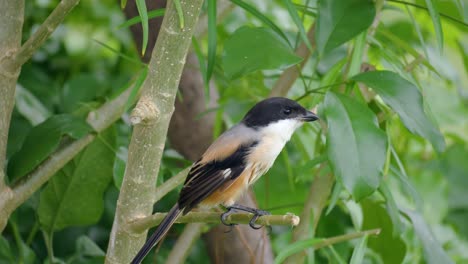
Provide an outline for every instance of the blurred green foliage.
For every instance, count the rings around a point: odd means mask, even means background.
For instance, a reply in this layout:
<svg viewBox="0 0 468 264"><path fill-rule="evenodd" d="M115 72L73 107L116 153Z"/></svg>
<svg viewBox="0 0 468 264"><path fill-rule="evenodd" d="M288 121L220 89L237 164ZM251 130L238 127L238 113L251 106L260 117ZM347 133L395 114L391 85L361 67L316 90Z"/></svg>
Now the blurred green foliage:
<svg viewBox="0 0 468 264"><path fill-rule="evenodd" d="M350 1L346 6L339 1L235 1L237 5L216 27L216 51L209 44L209 36L198 37L199 56L207 59L209 54L215 54L213 77L220 95L219 107L207 110L217 112L215 135L238 121L251 106L268 95L284 67L301 61L291 52L300 45L303 34L297 24L298 17L306 30L316 21L316 42L318 51L314 51L288 95L310 108L316 107L324 123L303 126L293 137L270 171L254 187L261 208L277 213L301 213L310 185L318 174L333 173L337 180L326 211L320 219L315 238L325 238L373 228L383 229L379 236L337 244L308 254L308 263L348 262L363 253L363 263L468 263L468 163L468 5L460 0L413 1L406 4L400 1ZM133 78L144 76L135 45L127 28L118 28L126 21L117 1L110 0L100 1L83 0L22 69L18 84L8 143L9 175L11 182L29 172L65 141L83 136L88 128L81 126L86 114L130 86ZM99 136L12 215L0 241L0 263L50 263L51 256L65 263L102 263L113 220L118 193L124 172L131 130L126 113L113 127ZM58 4L58 0L26 1L23 41L27 39ZM157 185L190 163L168 145ZM271 237L276 255L290 243L291 228L274 226ZM156 259L164 261L182 228L176 225L163 244ZM203 242L198 242L186 263L205 263L207 255ZM178 197L175 189L154 207L158 210L168 210ZM362 61L371 65L377 70L354 76ZM64 116L73 116L65 127L51 121ZM429 12L425 7L428 2L435 11ZM441 33L433 27L440 23ZM330 131L324 130L325 121Z"/></svg>

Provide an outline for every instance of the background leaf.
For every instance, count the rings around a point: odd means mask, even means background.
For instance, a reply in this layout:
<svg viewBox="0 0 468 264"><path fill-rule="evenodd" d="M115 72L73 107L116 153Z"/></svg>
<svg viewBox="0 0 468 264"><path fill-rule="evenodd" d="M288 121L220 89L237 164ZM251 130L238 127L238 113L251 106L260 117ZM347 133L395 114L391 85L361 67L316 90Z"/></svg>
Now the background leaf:
<svg viewBox="0 0 468 264"><path fill-rule="evenodd" d="M352 80L361 82L375 90L390 107L398 114L405 125L410 131L419 135L429 140L438 152L442 152L445 148L445 142L441 133L429 119L424 112L423 101L421 94L415 85L399 76L398 74L388 71L370 71L353 76Z"/></svg>
<svg viewBox="0 0 468 264"><path fill-rule="evenodd" d="M377 236L373 236L369 237L368 246L380 255L384 263L389 264L398 263L402 263L406 253L406 246L403 240L398 236L394 236L392 221L384 208L377 204L368 200L366 200L361 203L364 217L363 224L363 229L381 228L381 233Z"/></svg>
<svg viewBox="0 0 468 264"><path fill-rule="evenodd" d="M95 223L98 221L103 211L103 194L112 178L114 155L113 151L110 147L115 146L115 132L114 128L110 128L103 133L75 158L71 161L51 179L46 187L41 193L38 211L40 224L48 231L51 232L55 230L59 230L72 225L87 225Z"/></svg>
<svg viewBox="0 0 468 264"><path fill-rule="evenodd" d="M408 210L403 210L405 214L409 217L415 229L415 233L419 238L423 245L423 248L426 261L430 264L437 264L444 263L449 264L454 263L448 256L443 249L432 233L429 227L423 217L418 213L414 211Z"/></svg>
<svg viewBox="0 0 468 264"><path fill-rule="evenodd" d="M439 14L436 8L435 1L431 0L425 0L429 13L431 17L435 32L435 33L439 48L439 51L442 52L443 48L443 44L444 40L443 39L443 33Z"/></svg>
<svg viewBox="0 0 468 264"><path fill-rule="evenodd" d="M278 36L272 30L265 28L261 28L241 27L233 33L233 35L226 41L224 49L223 64L224 69L227 76L233 79L252 72L263 69L284 69L299 62L303 59L295 55L294 51Z"/></svg>
<svg viewBox="0 0 468 264"><path fill-rule="evenodd" d="M379 187L381 177L381 173L385 160L385 155L387 139L383 131L379 129L375 115L367 108L351 98L344 95L328 92L325 97L324 104L324 112L328 124L327 145L327 150L333 171L335 175L353 195L357 201L369 195Z"/></svg>
<svg viewBox="0 0 468 264"><path fill-rule="evenodd" d="M32 170L50 155L58 146L63 136L66 135L78 140L93 130L85 121L69 114L62 114L53 116L37 126L31 129L25 140L20 150L14 154L8 164L8 174L11 180L13 180L25 175Z"/></svg>
<svg viewBox="0 0 468 264"><path fill-rule="evenodd" d="M373 2L369 0L349 0L345 1L335 0L320 0L318 6L319 11L316 23L316 42L317 48L320 54L324 54L341 45L347 41L353 38L366 29L371 25L375 16L376 12Z"/></svg>

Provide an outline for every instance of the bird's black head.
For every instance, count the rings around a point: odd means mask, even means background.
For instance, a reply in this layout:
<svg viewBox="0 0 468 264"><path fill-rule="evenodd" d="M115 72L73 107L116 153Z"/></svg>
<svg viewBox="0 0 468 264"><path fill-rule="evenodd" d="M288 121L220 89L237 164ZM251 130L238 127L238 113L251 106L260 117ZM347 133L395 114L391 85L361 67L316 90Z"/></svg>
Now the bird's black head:
<svg viewBox="0 0 468 264"><path fill-rule="evenodd" d="M317 120L318 118L315 114L307 110L295 101L290 99L279 97L272 97L264 100L256 104L245 116L242 121L246 126L255 128L262 127L266 126L272 123L282 120L289 119L293 119L304 122L308 122Z"/></svg>

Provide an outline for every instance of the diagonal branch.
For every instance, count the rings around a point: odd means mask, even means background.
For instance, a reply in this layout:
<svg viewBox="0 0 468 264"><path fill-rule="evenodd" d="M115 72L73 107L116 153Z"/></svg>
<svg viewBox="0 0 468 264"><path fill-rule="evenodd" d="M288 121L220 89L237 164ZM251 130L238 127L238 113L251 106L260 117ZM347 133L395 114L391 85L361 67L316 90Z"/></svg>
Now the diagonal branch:
<svg viewBox="0 0 468 264"><path fill-rule="evenodd" d="M45 161L34 170L27 175L14 186L1 191L0 194L0 218L2 222L0 222L0 230L3 230L11 213L25 201L67 163L71 160L95 138L95 134L90 134L78 140L68 143L61 147L55 152ZM129 89L113 100L108 102L98 109L90 113L88 118L88 122L98 133L104 130L117 120L123 113L132 89Z"/></svg>

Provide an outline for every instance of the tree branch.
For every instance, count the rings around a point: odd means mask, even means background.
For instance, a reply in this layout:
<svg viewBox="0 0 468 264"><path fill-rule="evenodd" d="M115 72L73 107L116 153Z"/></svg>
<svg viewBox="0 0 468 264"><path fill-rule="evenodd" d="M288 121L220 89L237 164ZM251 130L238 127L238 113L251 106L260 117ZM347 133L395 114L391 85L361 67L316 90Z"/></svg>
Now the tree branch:
<svg viewBox="0 0 468 264"><path fill-rule="evenodd" d="M48 38L71 11L79 2L81 0L62 0L37 30L21 47L14 57L10 62L15 67L20 67L27 61L31 58L34 53Z"/></svg>
<svg viewBox="0 0 468 264"><path fill-rule="evenodd" d="M46 160L11 188L6 188L0 192L0 230L3 230L11 213L25 201L46 182L69 161L71 160L95 138L95 133L86 136L78 140L69 143L61 147L56 151ZM106 103L98 109L90 113L87 121L98 133L104 130L117 120L123 114L125 106L131 92L130 88L115 99Z"/></svg>
<svg viewBox="0 0 468 264"><path fill-rule="evenodd" d="M21 41L22 29L24 17L24 0L8 1L4 0L0 2L0 23L1 27L0 40L0 192L8 191L5 181L5 171L6 151L8 139L8 133L10 125L11 114L13 110L16 84L20 71L19 67L9 67L8 62L20 47ZM5 225L0 223L0 227Z"/></svg>
<svg viewBox="0 0 468 264"><path fill-rule="evenodd" d="M301 71L308 59L310 55L310 51L303 41L297 49L295 54L304 59L299 65L292 66L284 71L280 76L273 87L270 93L270 97L279 96L286 96L288 92L291 88L294 83L299 76ZM314 49L315 49L315 22L311 27L307 33L308 38Z"/></svg>
<svg viewBox="0 0 468 264"><path fill-rule="evenodd" d="M221 224L219 212L191 212L183 216L180 216L176 221L176 223L208 223ZM274 225L279 225L296 226L300 223L300 218L293 214L287 214L285 215L265 215L258 218L256 224L269 226ZM166 213L154 213L156 214L129 222L129 228L132 232L139 233L159 224L166 215ZM227 216L227 223L238 224L248 224L254 214L248 213L235 213Z"/></svg>
<svg viewBox="0 0 468 264"><path fill-rule="evenodd" d="M132 114L132 119L136 125L133 131L129 152L127 166L120 193L106 257L106 263L129 263L132 258L145 241L146 232L135 234L127 228L127 222L132 219L140 218L151 213L155 188L154 184L157 179L167 133L168 125L174 109L174 101L187 52L191 42L192 34L201 10L203 0L181 0L180 3L185 21L185 27L181 30L178 15L173 2L168 1L163 21L149 67L149 74L142 87L142 95Z"/></svg>

